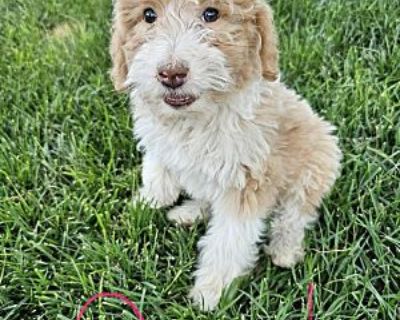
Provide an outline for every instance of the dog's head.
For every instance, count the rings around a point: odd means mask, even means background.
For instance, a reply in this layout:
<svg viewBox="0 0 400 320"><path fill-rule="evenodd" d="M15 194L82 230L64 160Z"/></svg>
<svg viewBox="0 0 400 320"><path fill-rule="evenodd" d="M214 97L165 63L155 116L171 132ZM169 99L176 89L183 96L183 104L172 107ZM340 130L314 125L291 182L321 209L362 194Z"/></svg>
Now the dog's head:
<svg viewBox="0 0 400 320"><path fill-rule="evenodd" d="M111 53L113 62L112 79L117 90L133 90L134 94L153 105L180 111L206 105L215 100L244 88L252 81L264 79L272 81L278 77L278 53L271 8L260 0L115 0Z"/></svg>

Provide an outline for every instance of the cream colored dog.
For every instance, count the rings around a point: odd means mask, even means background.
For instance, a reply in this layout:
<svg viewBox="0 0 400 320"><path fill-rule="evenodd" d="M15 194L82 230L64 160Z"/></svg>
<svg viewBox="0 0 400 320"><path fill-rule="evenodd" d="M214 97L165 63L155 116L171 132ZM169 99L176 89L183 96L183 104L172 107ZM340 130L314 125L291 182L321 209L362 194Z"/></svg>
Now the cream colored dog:
<svg viewBox="0 0 400 320"><path fill-rule="evenodd" d="M169 211L168 218L178 223L190 224L199 218L210 215L209 229L199 244L200 256L191 298L204 309L211 310L217 305L223 290L234 279L250 270L256 263L259 251L258 245L265 231L265 219L274 213L269 244L265 249L277 266L290 267L303 258L304 253L302 245L305 229L317 216L316 209L337 178L341 154L335 137L331 135L333 127L315 114L304 100L279 81L277 41L270 7L260 0L116 0L111 51L113 62L112 76L116 89L130 92L135 123L134 132L144 152L141 198L157 207L172 206L183 190L193 199Z"/></svg>

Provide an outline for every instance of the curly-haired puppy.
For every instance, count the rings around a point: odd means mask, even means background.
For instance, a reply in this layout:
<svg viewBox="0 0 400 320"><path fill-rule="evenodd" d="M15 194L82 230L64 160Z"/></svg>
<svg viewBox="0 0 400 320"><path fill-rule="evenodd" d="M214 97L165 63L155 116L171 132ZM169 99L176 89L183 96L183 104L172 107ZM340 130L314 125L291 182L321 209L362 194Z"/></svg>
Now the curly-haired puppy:
<svg viewBox="0 0 400 320"><path fill-rule="evenodd" d="M190 297L204 309L212 309L217 305L223 289L235 279L250 270L256 262L259 250L258 245L265 231L265 219L274 213L270 234L270 242L266 250L275 265L289 268L304 257L302 244L305 229L317 216L316 209L337 178L341 153L332 134L333 127L314 113L307 102L279 81L278 50L271 9L261 0L115 0L111 53L113 62L112 76L116 89L129 92L135 121L134 132L144 153L140 198L157 207L172 206L183 191L193 198L168 212L168 219L186 225L201 217L210 216L208 231L199 244L200 256Z"/></svg>

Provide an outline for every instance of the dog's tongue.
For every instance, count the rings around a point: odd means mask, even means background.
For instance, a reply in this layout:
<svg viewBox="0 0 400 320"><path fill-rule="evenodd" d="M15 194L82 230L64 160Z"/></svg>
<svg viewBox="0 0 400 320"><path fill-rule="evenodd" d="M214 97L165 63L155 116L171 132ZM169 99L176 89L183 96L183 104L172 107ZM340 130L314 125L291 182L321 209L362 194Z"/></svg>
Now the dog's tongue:
<svg viewBox="0 0 400 320"><path fill-rule="evenodd" d="M173 93L169 94L164 97L164 102L169 105L175 108L178 108L190 105L191 104L195 101L195 97L191 95L181 95Z"/></svg>

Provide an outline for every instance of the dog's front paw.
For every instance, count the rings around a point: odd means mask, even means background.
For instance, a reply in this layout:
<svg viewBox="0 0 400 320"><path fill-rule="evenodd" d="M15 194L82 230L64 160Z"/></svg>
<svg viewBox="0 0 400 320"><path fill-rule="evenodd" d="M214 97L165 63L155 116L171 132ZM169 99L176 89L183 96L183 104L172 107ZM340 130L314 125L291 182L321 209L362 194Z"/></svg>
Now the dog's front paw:
<svg viewBox="0 0 400 320"><path fill-rule="evenodd" d="M142 187L139 191L137 195L133 199L134 206L140 203L146 203L150 208L157 209L168 206L173 205L177 199L179 195L179 191L173 190L175 192L171 192L160 190L158 192L153 190L151 191L144 187Z"/></svg>
<svg viewBox="0 0 400 320"><path fill-rule="evenodd" d="M201 286L196 284L191 291L189 296L192 300L201 310L206 311L211 311L215 309L219 302L222 292L222 287L215 285L205 285Z"/></svg>
<svg viewBox="0 0 400 320"><path fill-rule="evenodd" d="M176 207L172 209L168 212L167 217L170 221L180 225L189 226L193 225L198 219L206 218L208 215L206 205L200 201L192 200L183 202L185 203L180 206Z"/></svg>
<svg viewBox="0 0 400 320"><path fill-rule="evenodd" d="M274 265L284 268L291 268L295 266L299 262L303 261L304 257L304 251L302 247L296 248L290 248L277 246L273 245L264 246L265 253L271 256L272 261Z"/></svg>
<svg viewBox="0 0 400 320"><path fill-rule="evenodd" d="M170 221L175 223L179 225L188 226L189 226L193 225L198 217L198 215L197 215L192 212L185 209L180 206L179 206L172 209L167 213L167 217Z"/></svg>

